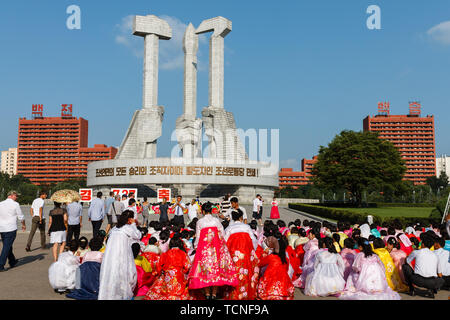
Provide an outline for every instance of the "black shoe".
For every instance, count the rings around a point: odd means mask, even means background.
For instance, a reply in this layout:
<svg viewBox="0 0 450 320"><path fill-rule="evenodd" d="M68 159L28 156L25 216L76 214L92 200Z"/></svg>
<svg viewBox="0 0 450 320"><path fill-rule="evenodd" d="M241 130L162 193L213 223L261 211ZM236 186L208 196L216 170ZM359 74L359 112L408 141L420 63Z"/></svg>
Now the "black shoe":
<svg viewBox="0 0 450 320"><path fill-rule="evenodd" d="M217 300L217 297L214 295L212 295L211 298L211 300Z"/></svg>
<svg viewBox="0 0 450 320"><path fill-rule="evenodd" d="M3 268L4 269L0 269L0 273L3 272L7 271L7 270Z"/></svg>
<svg viewBox="0 0 450 320"><path fill-rule="evenodd" d="M10 263L10 269L13 268L18 264L19 260L20 259L16 259L13 263Z"/></svg>
<svg viewBox="0 0 450 320"><path fill-rule="evenodd" d="M428 298L430 298L434 299L435 297L433 290L430 289L429 291L428 289L424 296Z"/></svg>
<svg viewBox="0 0 450 320"><path fill-rule="evenodd" d="M25 249L27 252L31 252L31 251L30 247L26 247Z"/></svg>

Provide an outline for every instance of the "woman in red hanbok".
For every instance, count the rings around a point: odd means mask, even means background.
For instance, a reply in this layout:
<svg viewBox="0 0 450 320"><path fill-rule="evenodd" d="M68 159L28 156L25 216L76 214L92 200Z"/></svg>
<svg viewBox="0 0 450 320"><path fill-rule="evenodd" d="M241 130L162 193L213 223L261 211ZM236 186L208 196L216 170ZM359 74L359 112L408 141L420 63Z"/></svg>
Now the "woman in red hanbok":
<svg viewBox="0 0 450 320"><path fill-rule="evenodd" d="M266 268L262 277L259 282L257 291L258 293L258 299L265 300L293 300L294 296L294 291L295 289L288 274L289 264L287 260L285 251L286 247L286 242L279 240L273 236L269 236L265 241L265 242L271 252L269 255L263 254L259 264L260 269L266 267ZM282 236L280 233L276 233L280 239Z"/></svg>
<svg viewBox="0 0 450 320"><path fill-rule="evenodd" d="M271 203L272 206L270 215L270 219L280 219L280 216L278 206L279 204L277 200L276 202L276 198L273 198L273 201Z"/></svg>
<svg viewBox="0 0 450 320"><path fill-rule="evenodd" d="M165 253L163 253L157 266L157 272L159 276L150 288L144 300L191 300L193 299L188 290L186 276L191 266L191 263L184 249L183 242L180 235L178 234L172 238L169 245L170 249Z"/></svg>
<svg viewBox="0 0 450 320"><path fill-rule="evenodd" d="M208 202L202 206L204 217L198 220L196 226L196 236L195 245L196 251L192 267L189 274L189 289L203 289L207 299L216 299L218 288L222 286L237 286L239 282L237 271L224 239L224 229L219 219L212 216L212 205Z"/></svg>
<svg viewBox="0 0 450 320"><path fill-rule="evenodd" d="M243 223L243 212L239 209L232 212L232 216L234 223L225 230L225 241L227 241L227 246L235 264L238 274L239 284L231 290L227 290L225 294L225 300L252 300L256 299L256 292L259 276L258 258L255 251L257 247L257 240L252 229L249 225Z"/></svg>

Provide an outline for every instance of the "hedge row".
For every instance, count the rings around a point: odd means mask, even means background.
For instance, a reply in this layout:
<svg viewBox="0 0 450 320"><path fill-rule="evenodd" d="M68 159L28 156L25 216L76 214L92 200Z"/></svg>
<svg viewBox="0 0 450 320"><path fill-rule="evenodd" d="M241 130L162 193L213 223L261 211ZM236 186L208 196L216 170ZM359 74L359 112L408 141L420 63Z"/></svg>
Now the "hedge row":
<svg viewBox="0 0 450 320"><path fill-rule="evenodd" d="M335 209L312 205L295 203L290 203L289 208L307 213L326 219L348 222L352 224L356 223L360 224L367 221L367 217L370 213L358 213L340 209ZM428 225L433 222L437 222L440 223L440 219L435 216L431 216L427 218L405 217L391 218L387 217L383 218L376 215L371 214L373 218L374 223L380 225L384 222L391 223L395 220L398 220L404 227L418 223L424 225Z"/></svg>
<svg viewBox="0 0 450 320"><path fill-rule="evenodd" d="M378 202L376 203L364 203L362 207L371 208L396 207L435 207L436 205L437 204L429 203L382 203ZM354 203L348 203L328 201L324 203L316 204L319 206L325 207L344 208L355 208L358 206Z"/></svg>

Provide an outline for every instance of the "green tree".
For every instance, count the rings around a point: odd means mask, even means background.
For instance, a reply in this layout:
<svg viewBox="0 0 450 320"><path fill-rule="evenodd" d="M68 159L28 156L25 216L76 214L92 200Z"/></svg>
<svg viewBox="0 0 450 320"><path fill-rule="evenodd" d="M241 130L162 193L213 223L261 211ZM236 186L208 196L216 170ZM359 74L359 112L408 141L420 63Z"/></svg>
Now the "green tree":
<svg viewBox="0 0 450 320"><path fill-rule="evenodd" d="M405 163L395 146L390 142L386 140L380 139L377 133L369 132L359 132L344 130L331 141L327 147L321 146L319 151L318 160L314 166L312 172L314 176L313 180L315 185L323 189L332 189L336 190L342 188L348 192L353 200L359 206L361 205L363 192L368 189L382 190L384 192L394 190L400 184L406 170Z"/></svg>

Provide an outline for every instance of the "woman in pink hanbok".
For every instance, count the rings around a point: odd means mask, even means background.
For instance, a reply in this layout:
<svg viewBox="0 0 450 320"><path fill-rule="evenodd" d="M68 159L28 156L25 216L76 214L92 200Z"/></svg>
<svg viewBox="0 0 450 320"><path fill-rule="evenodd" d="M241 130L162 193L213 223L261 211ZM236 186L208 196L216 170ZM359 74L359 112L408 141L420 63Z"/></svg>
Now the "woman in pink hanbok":
<svg viewBox="0 0 450 320"><path fill-rule="evenodd" d="M300 288L304 288L308 274L314 270L315 255L319 252L319 248L320 230L315 228L310 231L308 235L309 241L304 245L303 249L305 253L303 260L302 269L302 273L293 283L295 287Z"/></svg>
<svg viewBox="0 0 450 320"><path fill-rule="evenodd" d="M323 248L316 256L314 265L314 269L307 277L304 291L305 295L312 296L329 296L339 294L344 288L346 283L343 277L345 267L343 259L338 253L331 238L327 237L320 241Z"/></svg>
<svg viewBox="0 0 450 320"><path fill-rule="evenodd" d="M189 290L200 289L204 289L205 295L207 299L216 299L218 287L225 286L229 286L236 287L239 283L238 272L227 247L224 238L224 229L219 219L212 216L212 205L208 202L202 206L204 217L198 220L196 227L196 236L195 245L196 251L192 267L189 273Z"/></svg>
<svg viewBox="0 0 450 320"><path fill-rule="evenodd" d="M403 250L400 250L400 245L396 239L395 238L390 238L387 242L386 244L386 248L389 252L395 265L398 270L401 281L406 284L406 283L402 269L402 267L406 261L407 255Z"/></svg>
<svg viewBox="0 0 450 320"><path fill-rule="evenodd" d="M347 281L348 277L352 271L352 266L356 257L357 253L355 249L354 250L355 242L352 238L348 238L344 240L344 247L341 251L340 254L344 262L345 267L344 272L344 280Z"/></svg>
<svg viewBox="0 0 450 320"><path fill-rule="evenodd" d="M339 299L346 300L401 300L400 295L389 287L386 277L384 264L380 259L373 251L371 246L368 240L364 238L360 238L358 243L359 245L360 253L358 253L352 266L353 271L349 276L344 290L339 297Z"/></svg>

